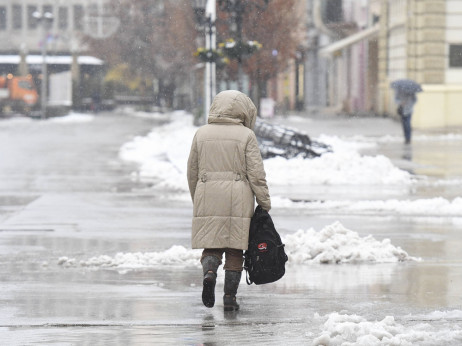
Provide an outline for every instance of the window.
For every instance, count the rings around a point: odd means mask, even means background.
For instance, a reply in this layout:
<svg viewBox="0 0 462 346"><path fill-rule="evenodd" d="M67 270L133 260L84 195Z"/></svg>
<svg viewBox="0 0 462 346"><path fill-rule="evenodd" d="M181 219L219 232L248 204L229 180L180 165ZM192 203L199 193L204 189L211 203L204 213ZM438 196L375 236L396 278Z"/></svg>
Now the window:
<svg viewBox="0 0 462 346"><path fill-rule="evenodd" d="M43 8L43 12L44 14L47 13L47 12L52 14L53 15L54 15L53 10L53 6L51 5L44 5Z"/></svg>
<svg viewBox="0 0 462 346"><path fill-rule="evenodd" d="M7 26L7 16L6 7L4 6L0 6L0 30L6 30Z"/></svg>
<svg viewBox="0 0 462 346"><path fill-rule="evenodd" d="M104 3L103 6L103 15L109 16L112 15L113 11L113 5L109 3Z"/></svg>
<svg viewBox="0 0 462 346"><path fill-rule="evenodd" d="M33 16L34 12L37 12L37 6L32 5L28 5L30 6L27 6L27 13L28 21L27 26L28 24L28 29L36 29L38 25L38 20Z"/></svg>
<svg viewBox="0 0 462 346"><path fill-rule="evenodd" d="M324 16L325 20L327 23L336 22L341 22L343 17L342 0L328 0L322 2L323 6L325 6L324 12Z"/></svg>
<svg viewBox="0 0 462 346"><path fill-rule="evenodd" d="M98 24L100 19L99 18L98 5L96 4L91 4L87 5L87 30L92 33L96 34L99 32L99 28Z"/></svg>
<svg viewBox="0 0 462 346"><path fill-rule="evenodd" d="M83 19L84 15L83 6L81 5L74 5L73 12L73 17L74 21L73 26L74 24L74 29L79 31L83 31Z"/></svg>
<svg viewBox="0 0 462 346"><path fill-rule="evenodd" d="M462 67L462 44L451 44L449 48L449 67L455 68L460 67Z"/></svg>
<svg viewBox="0 0 462 346"><path fill-rule="evenodd" d="M58 28L64 30L66 30L68 27L68 8L66 7L59 7L58 12Z"/></svg>
<svg viewBox="0 0 462 346"><path fill-rule="evenodd" d="M99 15L98 6L97 4L91 4L87 6L87 12L89 16L93 16L95 17Z"/></svg>
<svg viewBox="0 0 462 346"><path fill-rule="evenodd" d="M16 30L21 29L22 27L22 6L20 5L13 5L12 8L12 16L13 14L12 23L12 28Z"/></svg>

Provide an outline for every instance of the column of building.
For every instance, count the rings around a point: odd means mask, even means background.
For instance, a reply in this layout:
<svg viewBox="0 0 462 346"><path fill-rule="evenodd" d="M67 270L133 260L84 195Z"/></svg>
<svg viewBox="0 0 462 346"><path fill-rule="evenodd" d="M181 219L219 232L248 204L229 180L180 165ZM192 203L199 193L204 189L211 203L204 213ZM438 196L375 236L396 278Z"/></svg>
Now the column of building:
<svg viewBox="0 0 462 346"><path fill-rule="evenodd" d="M409 0L409 15L407 35L408 73L408 78L410 78L424 84L445 84L446 53L445 47L446 21L445 0L429 0L423 1L413 0Z"/></svg>
<svg viewBox="0 0 462 346"><path fill-rule="evenodd" d="M388 1L383 1L380 8L380 28L378 42L378 77L379 87L378 89L379 93L377 109L380 114L386 114L390 112L389 106L389 96L390 98L388 75L388 41L389 5Z"/></svg>

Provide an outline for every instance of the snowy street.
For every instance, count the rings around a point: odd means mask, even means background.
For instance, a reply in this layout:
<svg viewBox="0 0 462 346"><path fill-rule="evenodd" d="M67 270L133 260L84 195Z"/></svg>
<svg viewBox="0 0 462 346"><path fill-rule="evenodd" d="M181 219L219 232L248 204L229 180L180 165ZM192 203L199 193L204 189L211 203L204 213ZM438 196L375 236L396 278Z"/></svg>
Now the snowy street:
<svg viewBox="0 0 462 346"><path fill-rule="evenodd" d="M244 275L238 291L239 312L223 313L222 295L224 272L219 268L216 291L217 301L213 309L204 308L201 301L202 282L199 251L189 249L192 208L186 180L186 162L195 128L190 115L183 112L152 114L122 110L95 115L77 114L41 121L20 118L0 119L0 339L4 345L152 345L458 345L462 345L462 257L462 129L445 132L416 131L411 146L404 145L400 123L384 118L303 117L299 116L277 117L269 122L305 131L312 138L332 146L333 152L312 160L273 158L264 161L273 207L271 214L289 255L285 276L275 284L246 286Z"/></svg>

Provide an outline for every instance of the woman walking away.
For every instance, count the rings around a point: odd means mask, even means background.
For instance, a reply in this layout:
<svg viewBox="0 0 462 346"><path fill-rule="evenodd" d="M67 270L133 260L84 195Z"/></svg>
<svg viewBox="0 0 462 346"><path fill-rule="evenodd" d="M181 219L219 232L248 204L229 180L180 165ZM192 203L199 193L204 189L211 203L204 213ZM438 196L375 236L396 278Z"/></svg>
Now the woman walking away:
<svg viewBox="0 0 462 346"><path fill-rule="evenodd" d="M257 110L252 101L243 93L233 90L220 92L213 100L209 113L208 124L198 129L194 137L188 161L188 182L193 204L192 237L192 248L204 248L201 259L203 270L203 282L202 301L205 306L211 308L215 302L215 287L218 267L222 262L223 252L225 255L224 311L234 311L240 309L235 299L243 267L243 250L247 250L250 221L254 211L254 198L264 210L270 211L271 205L264 168L256 137L252 129L255 123Z"/></svg>

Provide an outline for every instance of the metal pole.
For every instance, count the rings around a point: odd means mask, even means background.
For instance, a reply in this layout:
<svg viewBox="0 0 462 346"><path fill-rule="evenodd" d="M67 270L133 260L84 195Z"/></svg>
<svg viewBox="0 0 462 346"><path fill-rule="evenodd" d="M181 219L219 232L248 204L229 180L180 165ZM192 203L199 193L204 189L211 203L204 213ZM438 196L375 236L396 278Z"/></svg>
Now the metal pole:
<svg viewBox="0 0 462 346"><path fill-rule="evenodd" d="M47 50L47 37L46 22L42 17L41 24L42 28L43 40L41 49L42 57L42 72L41 95L41 118L46 120L47 102L47 64L46 60Z"/></svg>
<svg viewBox="0 0 462 346"><path fill-rule="evenodd" d="M215 50L216 50L216 28L215 24L216 20L216 1L214 0L210 2L210 12L211 28L210 26L211 32L211 38L210 36L211 44L211 48ZM213 98L216 94L216 64L214 61L211 65L211 100L213 100Z"/></svg>
<svg viewBox="0 0 462 346"><path fill-rule="evenodd" d="M209 94L210 105L212 101L214 96L213 87L214 89L213 76L213 67L214 63L212 62L210 62L210 79L209 81L210 85L209 90L210 96ZM209 24L209 39L211 44L211 48L213 46L212 41L212 36L213 34L212 29L213 25L211 17L210 16L208 20Z"/></svg>
<svg viewBox="0 0 462 346"><path fill-rule="evenodd" d="M244 5L241 0L237 0L235 4L236 22L236 28L237 44L242 45L242 25L244 9ZM243 89L243 76L242 57L242 53L239 53L239 55L237 59L238 63L238 88L241 92L245 91Z"/></svg>
<svg viewBox="0 0 462 346"><path fill-rule="evenodd" d="M209 79L211 79L211 64L210 62L206 62L205 74L204 78L205 92L204 113L204 124L206 124L207 123L208 113L211 102L210 93L211 95ZM210 49L210 42L209 37L210 36L206 35L206 50L209 51Z"/></svg>
<svg viewBox="0 0 462 346"><path fill-rule="evenodd" d="M216 93L215 74L215 70L216 70L214 62L207 62L205 72L205 92L204 115L204 122L206 125L207 121L209 108ZM216 7L215 0L207 0L206 9L205 13L207 21L207 27L208 33L206 33L206 50L210 52L212 50L216 50L215 27L216 11Z"/></svg>

